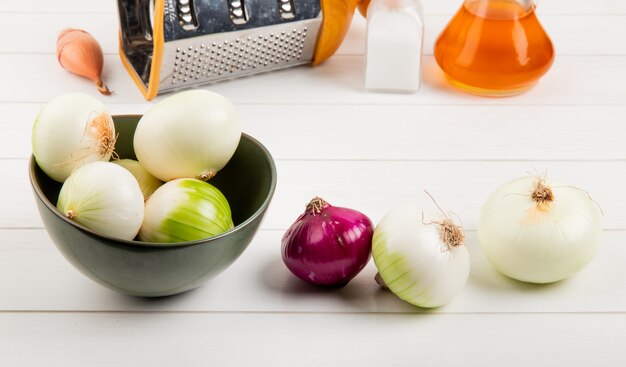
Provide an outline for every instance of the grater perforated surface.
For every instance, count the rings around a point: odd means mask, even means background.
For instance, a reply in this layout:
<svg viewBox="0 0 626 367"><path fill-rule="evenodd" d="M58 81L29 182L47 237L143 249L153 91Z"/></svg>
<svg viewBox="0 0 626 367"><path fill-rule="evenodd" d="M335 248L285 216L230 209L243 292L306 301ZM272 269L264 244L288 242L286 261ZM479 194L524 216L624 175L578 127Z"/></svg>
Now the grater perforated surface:
<svg viewBox="0 0 626 367"><path fill-rule="evenodd" d="M271 64L287 63L293 59L300 59L304 48L304 41L307 35L307 28L305 27L301 30L294 29L288 33L284 31L278 34L260 35L256 37L249 36L243 39L225 40L219 43L215 42L208 45L202 44L198 47L190 46L186 49L177 48L174 65L174 72L170 83L187 82L190 78L199 79L203 77L219 76L241 70L254 69L258 67L266 67Z"/></svg>
<svg viewBox="0 0 626 367"><path fill-rule="evenodd" d="M282 25L258 28L251 30L204 36L168 43L169 51L164 54L160 91L176 89L192 85L214 81L286 67L311 61L319 27L319 22L304 21L289 23Z"/></svg>

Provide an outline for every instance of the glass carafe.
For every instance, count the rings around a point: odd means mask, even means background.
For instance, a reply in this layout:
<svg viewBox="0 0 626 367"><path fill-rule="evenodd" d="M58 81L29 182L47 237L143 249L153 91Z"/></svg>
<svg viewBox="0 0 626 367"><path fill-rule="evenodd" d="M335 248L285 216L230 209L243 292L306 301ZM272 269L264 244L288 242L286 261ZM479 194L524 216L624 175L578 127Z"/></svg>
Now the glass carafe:
<svg viewBox="0 0 626 367"><path fill-rule="evenodd" d="M553 61L554 53L552 43L535 15L535 3L531 0L466 0L436 41L434 52L436 60L452 84L465 91L476 94L495 97L517 95L529 89L548 71Z"/></svg>

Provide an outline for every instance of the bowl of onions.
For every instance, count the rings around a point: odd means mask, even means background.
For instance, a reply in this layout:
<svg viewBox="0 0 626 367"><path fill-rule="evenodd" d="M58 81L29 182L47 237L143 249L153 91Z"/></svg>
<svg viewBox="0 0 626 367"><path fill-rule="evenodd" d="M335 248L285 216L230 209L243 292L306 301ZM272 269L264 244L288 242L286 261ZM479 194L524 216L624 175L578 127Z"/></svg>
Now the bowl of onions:
<svg viewBox="0 0 626 367"><path fill-rule="evenodd" d="M142 182L140 168L133 165L137 159L136 133L142 115L111 116L115 131L113 163L105 162L88 163L74 170L64 182L50 177L55 175L43 171L33 137L33 154L29 163L30 181L40 215L50 238L69 262L89 278L113 290L134 296L155 297L174 295L198 287L230 266L243 252L253 239L267 210L276 186L276 169L273 159L264 146L253 138L242 133L235 144L236 148L223 167L211 171L208 183L198 179L173 179L160 186L159 180L153 177ZM86 207L81 221L74 220L79 211L73 207L88 206L112 206L116 210L100 213L100 226L92 225ZM88 184L83 202L72 186L81 181ZM127 189L120 183L134 175L139 184ZM136 195L140 195L140 215L134 215ZM207 203L196 200L199 191L211 200ZM177 203L183 192L191 199L183 204ZM144 206L145 189L154 191ZM153 154L144 149L141 154L158 157L159 151ZM187 215L190 210L197 210L199 214L191 217ZM217 217L221 213L229 217L223 220ZM107 144L96 143L97 147L101 148ZM111 218L120 222L106 222Z"/></svg>

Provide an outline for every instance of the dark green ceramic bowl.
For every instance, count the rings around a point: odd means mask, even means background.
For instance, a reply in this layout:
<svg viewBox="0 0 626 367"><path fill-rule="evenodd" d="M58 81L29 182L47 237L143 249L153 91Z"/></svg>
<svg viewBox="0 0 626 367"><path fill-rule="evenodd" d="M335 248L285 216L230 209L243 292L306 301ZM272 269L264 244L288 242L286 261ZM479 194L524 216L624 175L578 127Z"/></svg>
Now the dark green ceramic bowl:
<svg viewBox="0 0 626 367"><path fill-rule="evenodd" d="M29 163L29 175L41 218L50 237L65 257L80 271L93 280L114 290L130 295L152 297L167 296L193 289L223 271L237 259L250 243L257 231L273 195L276 184L276 169L272 158L264 146L244 133L237 150L227 165L210 182L221 190L228 200L231 207L235 228L225 233L205 240L164 245L157 245L145 242L120 240L96 234L85 227L66 218L57 211L56 204L61 185L48 177L37 165L32 156ZM118 137L116 151L120 158L136 159L133 148L133 136L140 115L113 116Z"/></svg>

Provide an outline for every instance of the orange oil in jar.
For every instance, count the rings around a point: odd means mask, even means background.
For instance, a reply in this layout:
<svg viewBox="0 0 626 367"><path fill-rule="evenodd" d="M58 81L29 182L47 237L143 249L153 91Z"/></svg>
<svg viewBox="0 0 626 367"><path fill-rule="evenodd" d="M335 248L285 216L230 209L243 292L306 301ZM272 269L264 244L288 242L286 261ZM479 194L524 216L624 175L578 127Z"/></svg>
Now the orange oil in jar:
<svg viewBox="0 0 626 367"><path fill-rule="evenodd" d="M553 62L554 54L552 43L536 17L533 4L526 6L516 0L467 0L439 37L435 45L435 57L440 67L444 70L452 84L467 92L490 96L508 96L522 93L534 85L539 78L547 72Z"/></svg>

